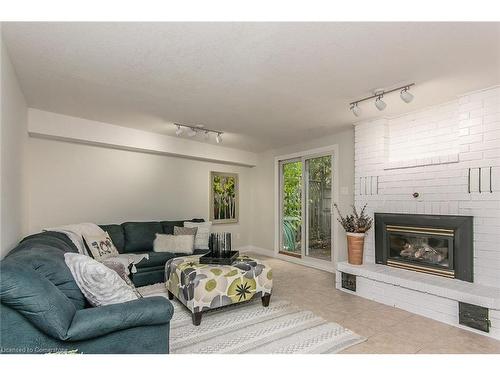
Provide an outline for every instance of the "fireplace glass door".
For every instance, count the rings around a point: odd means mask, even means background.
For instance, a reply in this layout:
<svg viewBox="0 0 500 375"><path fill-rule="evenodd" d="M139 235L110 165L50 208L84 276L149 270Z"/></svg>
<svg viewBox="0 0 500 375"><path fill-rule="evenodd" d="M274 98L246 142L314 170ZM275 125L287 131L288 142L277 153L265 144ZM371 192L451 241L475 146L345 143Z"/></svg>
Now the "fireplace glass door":
<svg viewBox="0 0 500 375"><path fill-rule="evenodd" d="M453 277L454 273L453 252L454 247L453 243L454 237L453 230L444 229L428 228L405 227L388 225L386 229L387 230L388 252L388 264L402 268L413 268L421 271L444 276Z"/></svg>

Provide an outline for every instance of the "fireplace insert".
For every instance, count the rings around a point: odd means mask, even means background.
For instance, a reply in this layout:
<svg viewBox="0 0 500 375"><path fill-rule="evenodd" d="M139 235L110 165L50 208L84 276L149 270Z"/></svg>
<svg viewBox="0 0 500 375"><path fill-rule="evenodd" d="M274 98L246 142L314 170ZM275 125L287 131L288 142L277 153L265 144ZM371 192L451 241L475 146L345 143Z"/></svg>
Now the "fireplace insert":
<svg viewBox="0 0 500 375"><path fill-rule="evenodd" d="M399 268L451 278L473 282L473 218L469 216L395 214L375 213L375 251L377 263Z"/></svg>

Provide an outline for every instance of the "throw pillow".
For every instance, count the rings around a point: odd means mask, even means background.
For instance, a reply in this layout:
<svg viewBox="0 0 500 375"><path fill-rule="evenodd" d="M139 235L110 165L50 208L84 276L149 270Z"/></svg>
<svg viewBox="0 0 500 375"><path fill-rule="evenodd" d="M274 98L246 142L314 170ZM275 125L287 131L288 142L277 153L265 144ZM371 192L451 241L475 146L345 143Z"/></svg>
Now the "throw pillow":
<svg viewBox="0 0 500 375"><path fill-rule="evenodd" d="M127 284L138 298L142 298L142 296L133 283L128 275L129 273L127 267L123 264L116 261L109 260L105 260L101 262L107 267L116 272Z"/></svg>
<svg viewBox="0 0 500 375"><path fill-rule="evenodd" d="M108 233L105 232L101 235L83 235L84 240L94 259L99 260L114 256L120 255L119 254L110 237Z"/></svg>
<svg viewBox="0 0 500 375"><path fill-rule="evenodd" d="M114 271L107 267L103 264L87 256L74 253L64 253L65 261L82 293L92 306L101 306L125 302L138 299L130 286Z"/></svg>
<svg viewBox="0 0 500 375"><path fill-rule="evenodd" d="M157 234L153 244L153 248L155 252L167 252L189 254L193 254L194 246L194 235L177 235Z"/></svg>
<svg viewBox="0 0 500 375"><path fill-rule="evenodd" d="M196 235L198 228L190 228L174 226L174 235L191 235L196 236Z"/></svg>
<svg viewBox="0 0 500 375"><path fill-rule="evenodd" d="M184 227L191 228L197 228L197 232L195 238L195 242L194 247L197 249L201 249L205 250L209 249L209 237L212 224L211 222L198 222L200 223L192 222L184 222Z"/></svg>

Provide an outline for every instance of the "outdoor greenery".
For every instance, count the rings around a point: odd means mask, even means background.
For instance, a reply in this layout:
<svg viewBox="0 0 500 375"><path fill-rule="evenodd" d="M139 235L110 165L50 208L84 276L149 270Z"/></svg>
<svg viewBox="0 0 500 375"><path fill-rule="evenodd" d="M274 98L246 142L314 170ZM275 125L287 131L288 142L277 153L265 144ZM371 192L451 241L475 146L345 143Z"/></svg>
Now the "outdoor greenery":
<svg viewBox="0 0 500 375"><path fill-rule="evenodd" d="M283 245L286 250L291 251L296 251L300 241L301 225L301 193L302 171L302 165L301 161L283 164Z"/></svg>
<svg viewBox="0 0 500 375"><path fill-rule="evenodd" d="M323 210L323 203L324 199L329 198L324 195L325 191L331 189L331 156L325 156L308 160L309 196L309 210L308 214L309 224L309 240L313 246L330 247L329 221L331 216L326 217L327 224L321 222L325 217ZM297 251L300 247L300 243L302 216L301 198L302 188L302 161L287 163L283 165L283 244L285 249L289 251ZM326 227L329 233L323 233Z"/></svg>
<svg viewBox="0 0 500 375"><path fill-rule="evenodd" d="M214 174L212 182L213 196L213 217L215 220L236 219L236 177L222 174Z"/></svg>

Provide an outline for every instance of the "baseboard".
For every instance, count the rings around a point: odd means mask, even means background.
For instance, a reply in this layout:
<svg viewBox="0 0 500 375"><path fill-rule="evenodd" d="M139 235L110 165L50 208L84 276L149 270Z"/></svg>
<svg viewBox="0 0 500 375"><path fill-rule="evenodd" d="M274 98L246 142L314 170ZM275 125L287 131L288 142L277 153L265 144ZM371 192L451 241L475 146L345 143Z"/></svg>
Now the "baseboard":
<svg viewBox="0 0 500 375"><path fill-rule="evenodd" d="M332 273L335 273L335 268L334 264L325 264L320 262L316 262L312 260L306 261L296 258L288 256L281 254L277 254L272 250L267 249L254 246L250 245L246 245L236 249L242 253L252 253L266 256L275 258L297 264L304 266L318 269Z"/></svg>
<svg viewBox="0 0 500 375"><path fill-rule="evenodd" d="M239 247L237 250L243 253L247 253L249 252L267 256L271 257L275 257L274 252L271 250L266 249L250 245L246 245L246 246Z"/></svg>

